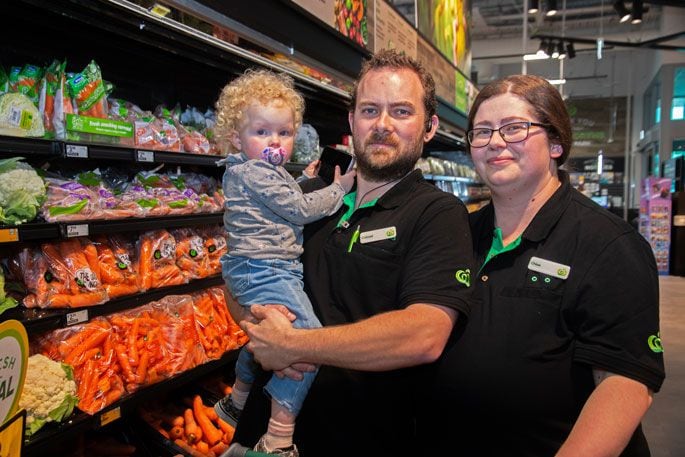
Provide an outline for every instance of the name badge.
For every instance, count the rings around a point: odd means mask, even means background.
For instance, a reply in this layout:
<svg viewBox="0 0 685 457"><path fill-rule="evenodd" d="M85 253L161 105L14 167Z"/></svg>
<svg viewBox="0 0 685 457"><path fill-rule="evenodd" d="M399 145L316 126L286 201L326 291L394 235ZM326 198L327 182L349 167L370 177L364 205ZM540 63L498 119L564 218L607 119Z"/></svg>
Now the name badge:
<svg viewBox="0 0 685 457"><path fill-rule="evenodd" d="M530 270L541 273L564 280L567 279L572 267L555 262L537 257L532 257L529 262L528 267Z"/></svg>
<svg viewBox="0 0 685 457"><path fill-rule="evenodd" d="M397 234L396 227L394 226L389 227L360 233L359 241L363 244L384 240L391 239L395 239Z"/></svg>

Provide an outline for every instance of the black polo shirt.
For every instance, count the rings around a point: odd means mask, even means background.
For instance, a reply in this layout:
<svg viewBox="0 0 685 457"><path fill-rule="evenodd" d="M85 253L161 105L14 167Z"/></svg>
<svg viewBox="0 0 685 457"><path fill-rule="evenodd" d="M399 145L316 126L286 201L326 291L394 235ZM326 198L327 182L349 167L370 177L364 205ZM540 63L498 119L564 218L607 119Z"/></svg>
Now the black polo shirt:
<svg viewBox="0 0 685 457"><path fill-rule="evenodd" d="M562 185L541 209L521 236L519 245L485 260L493 244L494 212L492 204L470 216L477 263L482 266L474 282L476 297L467 325L460 321L438 365L433 397L429 399L421 429L436 452L452 450L463 455L552 456L565 440L594 386L592 368L596 367L634 379L658 392L664 378L663 356L660 351L657 270L650 246L630 225L600 207L571 187L565 174L561 173ZM623 455L649 455L642 431L638 429ZM479 440L480 430L493 439ZM448 420L431 421L437 416Z"/></svg>
<svg viewBox="0 0 685 457"><path fill-rule="evenodd" d="M473 272L472 242L468 226L468 214L463 204L454 196L441 191L423 179L420 171L413 171L371 206L357 209L344 225L340 222L347 209L344 205L335 215L306 226L303 256L305 287L316 312L324 326L355 322L383 312L401 309L416 303L436 304L459 310L459 320L465 319L470 310L469 272ZM382 372L365 372L322 366L317 376L296 422L295 441L302 457L325 457L364 455L396 457L414 455L412 446L415 433L413 394L423 388L425 366ZM256 436L247 437L245 429L250 426L242 420L255 396L251 395L238 428L240 443L249 444ZM357 230L359 239L351 242Z"/></svg>

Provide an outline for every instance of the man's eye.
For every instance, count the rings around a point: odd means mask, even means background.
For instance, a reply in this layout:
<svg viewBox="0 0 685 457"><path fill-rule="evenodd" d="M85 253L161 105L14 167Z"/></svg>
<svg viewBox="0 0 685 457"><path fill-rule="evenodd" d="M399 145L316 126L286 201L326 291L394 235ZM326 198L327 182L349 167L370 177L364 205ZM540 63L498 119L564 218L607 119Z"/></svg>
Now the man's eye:
<svg viewBox="0 0 685 457"><path fill-rule="evenodd" d="M399 108L395 110L397 116L404 117L409 116L411 113L411 111L407 109L403 108Z"/></svg>
<svg viewBox="0 0 685 457"><path fill-rule="evenodd" d="M368 116L369 115L375 115L377 111L375 108L367 107L361 109L361 113Z"/></svg>

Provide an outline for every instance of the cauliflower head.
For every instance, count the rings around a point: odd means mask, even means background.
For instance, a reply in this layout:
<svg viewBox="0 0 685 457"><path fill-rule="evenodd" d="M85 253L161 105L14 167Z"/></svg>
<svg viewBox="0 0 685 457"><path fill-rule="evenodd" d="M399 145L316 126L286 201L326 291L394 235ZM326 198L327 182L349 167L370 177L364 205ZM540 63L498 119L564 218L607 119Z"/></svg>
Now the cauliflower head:
<svg viewBox="0 0 685 457"><path fill-rule="evenodd" d="M65 364L54 361L40 353L29 357L25 382L19 403L19 407L27 410L26 428L29 435L33 434L47 422L60 421L70 415L78 400L76 396L76 385L74 381L72 368Z"/></svg>
<svg viewBox="0 0 685 457"><path fill-rule="evenodd" d="M38 209L46 197L46 186L43 180L34 169L24 163L18 162L21 158L14 158L0 161L0 223L15 225L32 220L36 217Z"/></svg>

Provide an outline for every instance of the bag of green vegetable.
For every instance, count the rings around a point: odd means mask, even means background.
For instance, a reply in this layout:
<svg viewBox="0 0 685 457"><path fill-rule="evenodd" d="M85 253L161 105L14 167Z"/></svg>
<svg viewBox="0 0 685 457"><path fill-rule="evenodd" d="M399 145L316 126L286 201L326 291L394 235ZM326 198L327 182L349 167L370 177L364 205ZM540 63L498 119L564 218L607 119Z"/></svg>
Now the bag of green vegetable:
<svg viewBox="0 0 685 457"><path fill-rule="evenodd" d="M46 187L43 180L32 167L22 162L23 157L8 158L0 161L0 224L15 225L31 221L36 217L38 211L46 196Z"/></svg>
<svg viewBox="0 0 685 457"><path fill-rule="evenodd" d="M26 435L30 436L37 432L42 426L49 422L60 422L69 417L78 401L72 367L66 364L54 361L40 353L28 357L28 364L24 386L19 402L19 407L27 410L26 429Z"/></svg>
<svg viewBox="0 0 685 457"><path fill-rule="evenodd" d="M42 137L45 133L44 125L39 110L27 96L19 93L7 93L0 96L0 135L5 135L23 137Z"/></svg>

